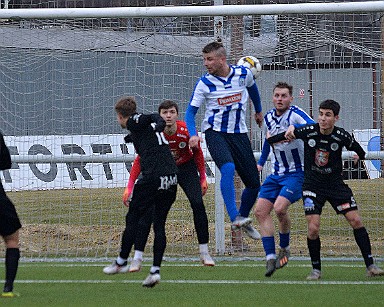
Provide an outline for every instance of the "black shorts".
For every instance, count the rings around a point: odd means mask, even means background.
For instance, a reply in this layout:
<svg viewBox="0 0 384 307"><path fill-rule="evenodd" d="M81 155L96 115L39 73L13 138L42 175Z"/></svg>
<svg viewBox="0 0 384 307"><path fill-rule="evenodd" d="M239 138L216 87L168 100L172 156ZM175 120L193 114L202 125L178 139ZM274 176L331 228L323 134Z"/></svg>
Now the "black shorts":
<svg viewBox="0 0 384 307"><path fill-rule="evenodd" d="M15 207L9 198L5 195L0 195L0 235L3 236L7 236L12 234L22 227L21 224L20 220L16 211Z"/></svg>
<svg viewBox="0 0 384 307"><path fill-rule="evenodd" d="M358 209L357 205L354 198L352 191L346 183L342 182L333 183L332 186L313 186L303 185L303 203L305 215L309 215L316 214L321 215L322 210L327 200L331 205L337 214L344 214L349 211Z"/></svg>
<svg viewBox="0 0 384 307"><path fill-rule="evenodd" d="M169 211L170 207L176 198L177 188L177 174L173 174L169 175L151 178L145 178L141 177L135 184L132 194L132 198L129 206L129 210L133 210L138 211L139 215L143 215L147 210L151 210L155 206L164 207L164 211Z"/></svg>

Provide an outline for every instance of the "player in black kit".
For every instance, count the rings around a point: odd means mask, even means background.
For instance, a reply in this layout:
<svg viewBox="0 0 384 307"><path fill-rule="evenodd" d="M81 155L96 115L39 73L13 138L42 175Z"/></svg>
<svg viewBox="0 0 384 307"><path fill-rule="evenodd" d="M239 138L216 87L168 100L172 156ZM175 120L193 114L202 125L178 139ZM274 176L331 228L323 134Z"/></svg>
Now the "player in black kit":
<svg viewBox="0 0 384 307"><path fill-rule="evenodd" d="M20 255L19 246L19 230L22 226L14 205L9 198L8 198L0 180L0 233L5 243L6 248L5 257L5 282L3 291L0 297L12 298L19 295L13 291L13 287L18 267ZM2 134L0 132L0 170L10 169L12 164L9 150L6 145Z"/></svg>
<svg viewBox="0 0 384 307"><path fill-rule="evenodd" d="M384 275L384 271L374 264L369 236L362 222L352 191L344 182L342 176L342 147L357 153L356 159L365 159L365 152L360 145L349 133L342 128L334 126L339 117L340 106L335 100L325 100L320 104L319 109L318 123L307 125L297 129L293 126L289 127L287 131L274 136L267 139L270 144L285 140L300 139L304 141L304 151L305 157L304 164L303 203L308 226L308 233L307 242L313 270L307 278L309 280L317 280L321 278L321 266L320 251L321 245L319 236L320 224L320 216L324 205L327 200L338 214L343 214L353 229L355 240L361 251L367 270L367 277Z"/></svg>
<svg viewBox="0 0 384 307"><path fill-rule="evenodd" d="M117 101L115 108L118 121L122 128L128 129L128 134L125 138L125 142L132 142L137 153L141 158L141 174L135 185L126 219L126 227L123 233L120 253L116 260L109 266L105 267L103 271L107 274L124 273L128 271L127 259L135 242L146 242L149 234L152 221L154 230L153 263L148 276L143 282L144 287L154 287L160 280L160 268L166 246L165 224L167 215L176 197L177 187L177 167L170 150L168 143L163 134L166 123L158 113L148 114L136 113L136 103L134 97L123 97Z"/></svg>

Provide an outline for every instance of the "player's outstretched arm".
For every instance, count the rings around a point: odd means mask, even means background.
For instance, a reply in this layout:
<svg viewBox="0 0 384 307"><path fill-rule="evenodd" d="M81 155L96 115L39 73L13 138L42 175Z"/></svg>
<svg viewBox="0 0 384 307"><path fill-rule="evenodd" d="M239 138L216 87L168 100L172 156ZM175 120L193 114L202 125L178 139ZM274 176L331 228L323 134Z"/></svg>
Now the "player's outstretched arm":
<svg viewBox="0 0 384 307"><path fill-rule="evenodd" d="M267 139L268 143L271 145L278 142L284 141L286 140L285 133L287 132L283 132L281 133L280 133L276 135L272 136L268 138Z"/></svg>

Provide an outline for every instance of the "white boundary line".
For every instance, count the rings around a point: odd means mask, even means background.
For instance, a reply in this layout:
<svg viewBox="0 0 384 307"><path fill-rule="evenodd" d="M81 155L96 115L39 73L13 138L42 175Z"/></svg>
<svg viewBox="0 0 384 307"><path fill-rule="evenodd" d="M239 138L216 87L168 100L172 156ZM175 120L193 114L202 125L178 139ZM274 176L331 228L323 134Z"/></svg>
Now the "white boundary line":
<svg viewBox="0 0 384 307"><path fill-rule="evenodd" d="M384 285L384 280L372 281L299 281L285 280L277 281L255 280L161 280L161 283L180 284L273 284L285 284L308 285L314 285L312 284L321 285ZM127 284L140 284L143 282L140 280L17 280L17 283L24 284L53 284L51 283L60 284L116 284L120 283Z"/></svg>
<svg viewBox="0 0 384 307"><path fill-rule="evenodd" d="M32 267L30 266L42 267L99 267L101 268L110 263L101 263L20 263L18 267ZM216 263L215 267L265 267L265 262L257 263L243 263L239 262L237 263ZM361 263L351 263L347 264L343 263L342 264L332 263L326 263L321 266L326 267L335 267L356 268L360 268L365 269L364 265L361 260ZM161 267L204 267L201 263L196 261L196 263L163 263ZM305 264L299 264L290 262L288 267L311 267L311 263ZM143 263L143 267L151 267L151 262L149 259L147 263Z"/></svg>
<svg viewBox="0 0 384 307"><path fill-rule="evenodd" d="M378 280L356 281L305 281L279 280L182 280L161 280L161 283L186 284L277 284L286 284L309 285L313 284L326 285L384 285L384 281L378 277ZM65 283L72 284L113 284L117 283L134 284L141 283L141 280L117 280L101 279L99 280L17 280L17 283L32 284L39 284L52 283L61 284ZM40 267L103 267L104 265L100 263L23 263L18 266L21 267L29 267L33 266ZM253 263L247 264L239 262L241 263L223 263L215 265L218 267L264 267L265 263ZM162 267L203 267L200 263L193 264L191 263L165 263ZM329 267L364 268L363 264L355 264L351 263L347 264L337 264L326 263L324 267ZM302 264L290 263L289 267L311 267L310 264ZM146 266L150 267L150 262L148 262Z"/></svg>

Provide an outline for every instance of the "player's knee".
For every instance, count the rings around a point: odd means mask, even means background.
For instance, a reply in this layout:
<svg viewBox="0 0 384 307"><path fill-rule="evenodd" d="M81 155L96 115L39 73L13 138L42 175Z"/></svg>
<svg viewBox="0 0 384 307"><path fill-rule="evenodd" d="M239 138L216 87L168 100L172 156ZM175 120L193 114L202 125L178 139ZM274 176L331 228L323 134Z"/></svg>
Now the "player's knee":
<svg viewBox="0 0 384 307"><path fill-rule="evenodd" d="M308 225L308 239L309 237L312 241L313 240L319 237L319 227L315 225Z"/></svg>
<svg viewBox="0 0 384 307"><path fill-rule="evenodd" d="M276 209L275 210L275 211L277 218L279 221L283 221L287 219L288 217L287 210L281 207L280 207Z"/></svg>
<svg viewBox="0 0 384 307"><path fill-rule="evenodd" d="M264 202L259 200L259 202L258 200L254 209L254 214L257 220L260 221L264 220L270 213L271 210L269 209L271 208L268 204Z"/></svg>
<svg viewBox="0 0 384 307"><path fill-rule="evenodd" d="M319 237L319 231L320 225L316 223L312 223L308 224L308 237L311 239L317 239L315 238Z"/></svg>
<svg viewBox="0 0 384 307"><path fill-rule="evenodd" d="M350 211L346 213L345 216L347 220L354 230L355 229L362 228L363 226L363 224L360 215L355 211Z"/></svg>

